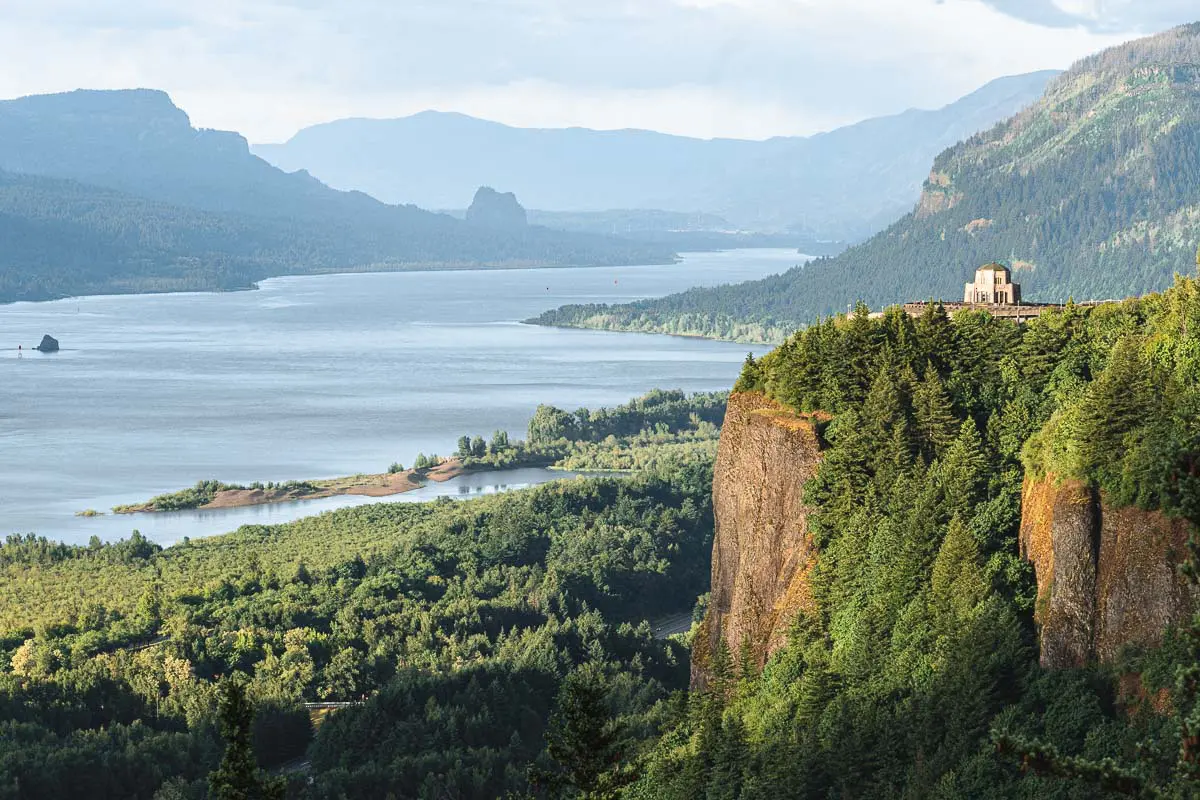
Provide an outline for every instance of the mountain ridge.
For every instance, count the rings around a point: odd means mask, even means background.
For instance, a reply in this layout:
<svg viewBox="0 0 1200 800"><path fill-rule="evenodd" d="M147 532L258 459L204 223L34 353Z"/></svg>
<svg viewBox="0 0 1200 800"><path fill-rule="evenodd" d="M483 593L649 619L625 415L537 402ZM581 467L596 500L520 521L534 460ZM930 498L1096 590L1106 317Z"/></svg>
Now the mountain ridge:
<svg viewBox="0 0 1200 800"><path fill-rule="evenodd" d="M930 111L913 109L808 137L774 137L765 140L701 139L636 129L518 128L453 112L428 111L397 119L354 118L323 123L300 131L284 144L254 144L251 150L285 169L304 168L338 188L357 188L390 202L413 202L430 208L454 208L464 186L495 185L514 190L528 208L543 211L605 211L640 208L689 213L704 212L727 217L736 227L763 232L794 231L819 239L851 240L865 237L904 211L917 196L929 162L942 148L1002 119L1037 96L1054 71L998 79L944 108Z"/></svg>
<svg viewBox="0 0 1200 800"><path fill-rule="evenodd" d="M193 128L186 113L159 90L84 91L0 101L0 231L16 243L0 253L0 300L43 299L84 292L243 288L272 275L370 268L387 269L437 266L547 266L670 263L675 255L669 247L589 234L560 232L538 227L516 230L486 229L412 206L389 206L361 192L342 192L328 187L305 171L285 173L251 153L247 141L237 133Z"/></svg>
<svg viewBox="0 0 1200 800"><path fill-rule="evenodd" d="M935 160L917 205L885 230L833 259L820 259L788 273L737 286L699 290L626 306L563 308L542 316L543 323L779 340L791 330L863 301L873 308L930 297L957 301L963 282L978 265L1004 259L1013 269L1027 301L1108 300L1165 289L1181 263L1191 263L1200 241L1200 25L1193 24L1124 45L1084 60L1050 83L1042 100L1007 120L942 152Z"/></svg>

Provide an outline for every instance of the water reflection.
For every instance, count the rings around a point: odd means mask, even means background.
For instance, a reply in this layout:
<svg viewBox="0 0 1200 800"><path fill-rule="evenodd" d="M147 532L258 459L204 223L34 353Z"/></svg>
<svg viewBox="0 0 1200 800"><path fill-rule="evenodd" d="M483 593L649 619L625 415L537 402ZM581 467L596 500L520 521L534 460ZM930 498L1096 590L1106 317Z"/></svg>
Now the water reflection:
<svg viewBox="0 0 1200 800"><path fill-rule="evenodd" d="M552 481L575 478L578 473L532 468L525 468L500 472L468 474L444 483L429 483L417 490L389 497L341 496L237 508L104 516L74 519L69 530L57 537L69 543L84 544L94 535L107 542L126 537L135 529L152 541L168 547L186 537L194 539L230 532L244 525L263 525L280 524L336 510L380 503L404 503L427 502L438 498L467 499L532 487Z"/></svg>

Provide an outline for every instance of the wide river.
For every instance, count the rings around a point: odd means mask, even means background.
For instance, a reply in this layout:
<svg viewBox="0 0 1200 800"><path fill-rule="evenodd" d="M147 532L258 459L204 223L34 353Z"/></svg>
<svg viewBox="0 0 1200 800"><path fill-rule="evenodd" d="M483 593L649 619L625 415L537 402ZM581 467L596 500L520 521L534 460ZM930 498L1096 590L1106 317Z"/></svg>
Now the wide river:
<svg viewBox="0 0 1200 800"><path fill-rule="evenodd" d="M568 408L615 405L657 387L691 391L725 389L733 383L748 347L699 339L544 328L518 322L564 303L621 302L780 273L803 260L791 250L749 250L688 255L678 265L610 268L389 273L288 277L263 281L259 290L238 293L105 296L0 306L0 534L33 532L71 543L126 537L133 528L162 543L228 531L248 522L278 522L372 499L340 498L268 508L155 515L76 517L75 512L135 502L209 478L233 482L303 479L382 471L395 460L409 466L418 452L448 454L461 434L486 435L503 428L522 439L529 417L540 402ZM544 471L523 471L518 475L479 475L397 498L415 501L439 494L472 494L545 481ZM50 356L28 351L47 333L59 339L63 350Z"/></svg>

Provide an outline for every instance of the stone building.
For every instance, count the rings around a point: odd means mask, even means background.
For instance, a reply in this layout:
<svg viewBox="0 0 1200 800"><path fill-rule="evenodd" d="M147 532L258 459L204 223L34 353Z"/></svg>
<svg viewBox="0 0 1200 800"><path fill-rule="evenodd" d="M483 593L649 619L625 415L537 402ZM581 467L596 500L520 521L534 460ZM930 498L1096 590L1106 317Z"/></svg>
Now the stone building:
<svg viewBox="0 0 1200 800"><path fill-rule="evenodd" d="M974 283L969 283L965 285L964 303L970 305L982 304L997 305L1012 305L1021 303L1020 285L1011 281L1011 273L1008 268L998 263L992 263L982 267L976 271Z"/></svg>

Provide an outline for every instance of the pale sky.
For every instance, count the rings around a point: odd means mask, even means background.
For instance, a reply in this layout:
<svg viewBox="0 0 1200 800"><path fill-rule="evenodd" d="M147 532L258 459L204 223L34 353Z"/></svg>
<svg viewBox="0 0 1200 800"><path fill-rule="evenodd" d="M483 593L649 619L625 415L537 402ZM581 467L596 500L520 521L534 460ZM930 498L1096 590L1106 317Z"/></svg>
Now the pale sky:
<svg viewBox="0 0 1200 800"><path fill-rule="evenodd" d="M339 0L0 0L0 98L74 89L149 87L167 90L198 126L238 131L254 142L282 141L304 126L347 116L398 117L431 108L469 114L521 126L637 127L702 137L723 136L754 138L812 133L871 116L943 105L999 76L1068 66L1076 59L1112 44L1200 18L1197 0Z"/></svg>

